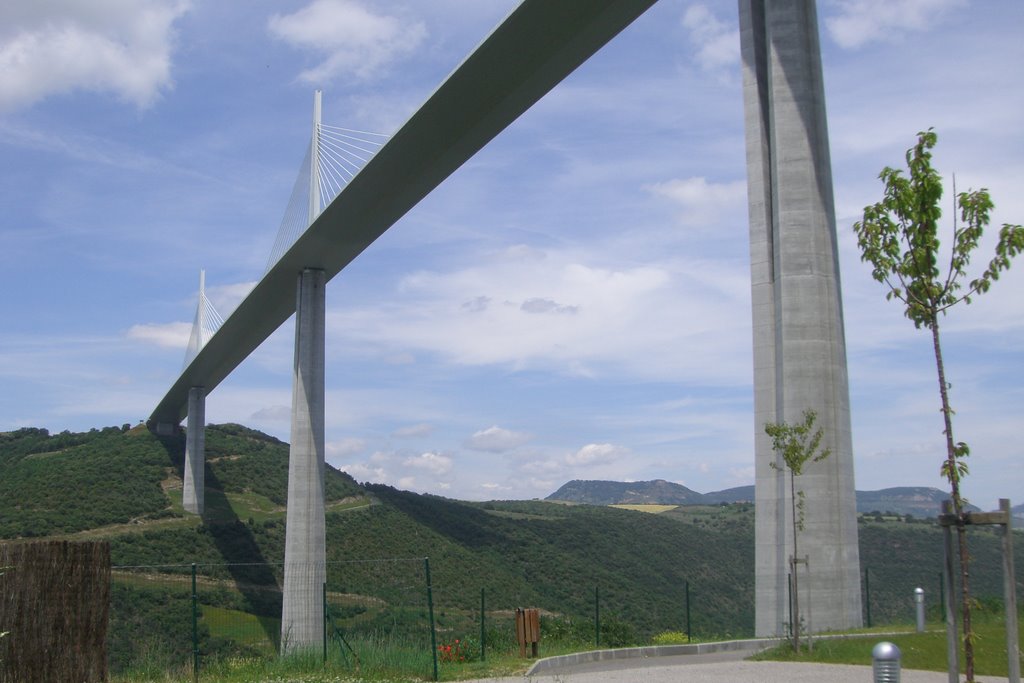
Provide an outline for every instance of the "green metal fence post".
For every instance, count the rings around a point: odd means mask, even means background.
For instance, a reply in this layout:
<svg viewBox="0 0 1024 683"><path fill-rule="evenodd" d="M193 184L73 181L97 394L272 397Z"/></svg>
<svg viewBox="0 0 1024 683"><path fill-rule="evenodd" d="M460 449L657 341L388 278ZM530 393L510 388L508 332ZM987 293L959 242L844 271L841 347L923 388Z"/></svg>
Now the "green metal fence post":
<svg viewBox="0 0 1024 683"><path fill-rule="evenodd" d="M326 665L328 649L328 614L327 591L326 581L323 585L322 597L323 603L323 663Z"/></svg>
<svg viewBox="0 0 1024 683"><path fill-rule="evenodd" d="M691 607L690 583L687 579L685 583L686 613L685 611L686 621L687 643L692 642Z"/></svg>
<svg viewBox="0 0 1024 683"><path fill-rule="evenodd" d="M481 661L486 661L486 642L485 619L485 588L481 587L480 614L480 637Z"/></svg>
<svg viewBox="0 0 1024 683"><path fill-rule="evenodd" d="M428 606L428 610L431 634L431 645L433 664L433 680L438 682L439 678L436 636L436 629L434 615L429 559L424 557L424 561Z"/></svg>
<svg viewBox="0 0 1024 683"><path fill-rule="evenodd" d="M867 625L870 629L872 625L871 606L871 596L870 587L869 570L865 567L865 591L866 595L865 600Z"/></svg>
<svg viewBox="0 0 1024 683"><path fill-rule="evenodd" d="M595 639L596 647L600 647L600 608L599 587L595 586Z"/></svg>
<svg viewBox="0 0 1024 683"><path fill-rule="evenodd" d="M199 660L198 617L199 619L198 608L197 577L197 567L196 563L191 563L192 610L192 634L193 656L193 680L197 683L199 679Z"/></svg>

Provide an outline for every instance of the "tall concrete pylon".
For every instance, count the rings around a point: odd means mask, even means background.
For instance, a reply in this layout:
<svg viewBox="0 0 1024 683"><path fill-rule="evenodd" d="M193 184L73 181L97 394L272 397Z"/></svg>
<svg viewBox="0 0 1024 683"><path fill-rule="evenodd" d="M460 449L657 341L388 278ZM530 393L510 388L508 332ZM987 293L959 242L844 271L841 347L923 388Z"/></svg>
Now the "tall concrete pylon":
<svg viewBox="0 0 1024 683"><path fill-rule="evenodd" d="M748 175L753 317L756 500L755 561L756 634L765 636L785 634L789 620L788 584L793 545L791 498L786 475L771 464L782 465L763 429L766 422L799 422L805 409L815 409L832 457L807 465L796 486L805 493L805 527L799 538L799 556L808 562L798 566L802 627L814 632L862 625L859 559L847 371L830 160L816 10L814 0L739 0Z"/></svg>
<svg viewBox="0 0 1024 683"><path fill-rule="evenodd" d="M299 274L296 305L294 372L286 520L285 557L281 633L281 653L298 651L322 646L324 632L323 593L326 575L325 470L325 348L326 274L322 269L306 268ZM321 120L321 93L318 89L314 94L313 128L310 175L309 224L321 213L318 151Z"/></svg>
<svg viewBox="0 0 1024 683"><path fill-rule="evenodd" d="M321 646L324 626L322 590L326 577L326 538L324 481L325 472L324 401L325 301L326 279L324 271L308 269L300 273L296 318L296 337L286 521L281 643L282 653Z"/></svg>
<svg viewBox="0 0 1024 683"><path fill-rule="evenodd" d="M205 389L201 387L193 387L189 390L186 435L186 444L183 477L183 508L188 512L202 516L205 508Z"/></svg>

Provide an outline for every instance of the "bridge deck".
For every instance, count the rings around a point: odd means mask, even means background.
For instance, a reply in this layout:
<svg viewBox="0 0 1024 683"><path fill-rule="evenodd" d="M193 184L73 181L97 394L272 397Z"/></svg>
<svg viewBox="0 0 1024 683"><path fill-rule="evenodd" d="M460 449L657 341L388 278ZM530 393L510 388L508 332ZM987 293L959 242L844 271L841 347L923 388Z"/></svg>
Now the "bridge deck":
<svg viewBox="0 0 1024 683"><path fill-rule="evenodd" d="M202 386L209 393L295 311L297 276L304 267L324 269L329 281L439 184L544 95L653 4L656 0L586 0L578 1L526 0L461 64L363 168L264 277L190 363L151 414L151 424L178 424L186 415L189 387Z"/></svg>

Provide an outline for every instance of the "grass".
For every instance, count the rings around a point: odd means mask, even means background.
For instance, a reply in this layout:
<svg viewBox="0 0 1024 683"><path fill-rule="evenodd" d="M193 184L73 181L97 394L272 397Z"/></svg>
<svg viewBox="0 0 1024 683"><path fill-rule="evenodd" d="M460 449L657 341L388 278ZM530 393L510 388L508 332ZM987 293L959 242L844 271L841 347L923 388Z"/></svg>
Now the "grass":
<svg viewBox="0 0 1024 683"><path fill-rule="evenodd" d="M342 654L339 642L332 641L326 662L320 649L284 657L235 656L213 661L204 661L200 667L200 681L223 683L248 683L255 680L264 683L374 683L393 682L400 683L432 680L433 661L428 647L413 640L385 634L355 638L349 642L356 654L355 661L350 653ZM532 660L523 660L510 654L489 652L487 660L454 664L439 663L439 680L453 681L486 676L522 675ZM154 662L152 666L142 664L134 670L112 678L112 683L184 683L193 681L191 671L184 668L165 672L163 662ZM204 618L209 614L204 608Z"/></svg>
<svg viewBox="0 0 1024 683"><path fill-rule="evenodd" d="M434 663L429 649L422 637L411 637L381 630L374 633L352 634L348 638L355 657L337 640L331 639L326 662L320 649L285 657L275 657L269 646L256 648L251 655L203 659L200 680L222 683L240 683L258 680L267 683L361 683L431 681ZM903 669L946 671L945 633L940 624L930 624L930 631L918 635L909 626L858 630L845 638L815 639L813 652L796 655L788 645L757 655L754 659L841 664L870 665L872 647L883 639L894 643L901 649ZM488 647L485 660L479 660L479 642L471 638L467 653L471 661L453 663L439 662L439 681L522 675L533 660L520 658L514 639L501 628L501 636ZM1000 614L982 611L977 618L976 670L979 675L1007 676L1007 668L1004 628ZM235 610L203 606L203 618L213 636L254 645L253 636L266 630L267 624L253 616ZM169 671L155 661L153 666L140 665L136 670L113 679L114 683L184 683L191 680L191 671L181 668ZM552 635L541 640L540 657L546 657L584 651L593 647L567 631L560 638L551 626L547 632ZM685 634L665 633L665 642L683 641ZM451 635L439 635L439 645Z"/></svg>
<svg viewBox="0 0 1024 683"><path fill-rule="evenodd" d="M908 628L906 633L875 635L878 629L852 634L858 637L815 641L813 652L802 651L798 656L788 644L757 655L754 659L765 660L867 665L871 664L871 651L875 644L883 640L894 643L901 651L901 668L934 671L947 671L946 631L943 624L930 624L926 633L914 633ZM974 624L977 637L975 644L975 671L977 675L1008 676L1008 665L1004 623L1001 615L990 613L981 613L976 616ZM1020 646L1024 652L1024 638Z"/></svg>
<svg viewBox="0 0 1024 683"><path fill-rule="evenodd" d="M227 639L235 643L242 644L264 656L271 657L276 655L276 643L274 639L269 638L268 634L275 636L280 633L280 619L255 615L238 610L202 605L202 619L209 629L211 635Z"/></svg>
<svg viewBox="0 0 1024 683"><path fill-rule="evenodd" d="M658 514L673 510L679 507L678 505L646 504L614 504L609 506L613 508L643 512L654 514Z"/></svg>

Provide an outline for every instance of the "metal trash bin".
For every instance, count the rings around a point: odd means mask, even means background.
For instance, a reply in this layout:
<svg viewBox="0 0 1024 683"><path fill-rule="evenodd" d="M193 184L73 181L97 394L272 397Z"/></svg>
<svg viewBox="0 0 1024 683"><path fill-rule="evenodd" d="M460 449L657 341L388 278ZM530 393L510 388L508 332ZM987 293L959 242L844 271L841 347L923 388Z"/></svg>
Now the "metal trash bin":
<svg viewBox="0 0 1024 683"><path fill-rule="evenodd" d="M872 651L873 669L873 683L900 683L900 666L901 654L899 649L895 644L883 641L875 645Z"/></svg>

